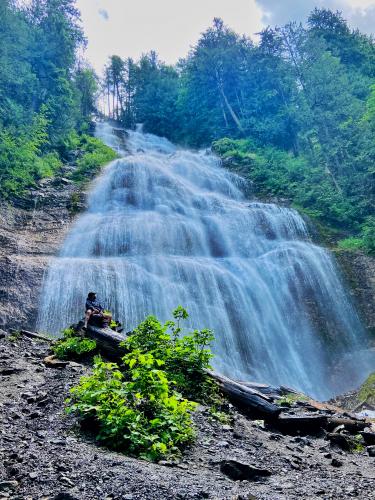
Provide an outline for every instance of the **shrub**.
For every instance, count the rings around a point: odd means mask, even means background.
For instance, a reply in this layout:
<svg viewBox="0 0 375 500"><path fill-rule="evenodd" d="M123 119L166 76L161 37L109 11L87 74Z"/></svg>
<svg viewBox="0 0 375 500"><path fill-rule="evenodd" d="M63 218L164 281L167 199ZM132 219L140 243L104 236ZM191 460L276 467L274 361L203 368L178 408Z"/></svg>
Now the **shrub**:
<svg viewBox="0 0 375 500"><path fill-rule="evenodd" d="M192 441L195 436L191 415L197 404L187 399L186 395L197 395L204 398L203 392L195 386L209 378L204 371L208 366L212 356L208 346L213 337L211 330L195 331L188 335L180 336L181 332L180 321L187 318L187 312L181 306L173 312L176 321L169 321L163 325L153 316L147 317L124 343L128 353L122 358L123 363L121 367L115 363L107 363L96 357L92 375L82 378L79 384L71 390L67 411L76 413L84 421L92 421L97 429L97 439L112 448L123 450L129 454L150 460L179 455L183 446Z"/></svg>
<svg viewBox="0 0 375 500"><path fill-rule="evenodd" d="M80 138L79 144L77 146L79 153L79 158L77 161L77 167L71 176L73 180L78 183L82 183L86 180L91 179L98 174L102 166L117 158L116 152L111 148L106 145L99 139L83 134Z"/></svg>
<svg viewBox="0 0 375 500"><path fill-rule="evenodd" d="M80 358L94 352L97 346L96 341L91 339L85 338L78 336L73 328L68 328L63 331L63 338L56 343L52 348L55 355L60 359L73 359Z"/></svg>

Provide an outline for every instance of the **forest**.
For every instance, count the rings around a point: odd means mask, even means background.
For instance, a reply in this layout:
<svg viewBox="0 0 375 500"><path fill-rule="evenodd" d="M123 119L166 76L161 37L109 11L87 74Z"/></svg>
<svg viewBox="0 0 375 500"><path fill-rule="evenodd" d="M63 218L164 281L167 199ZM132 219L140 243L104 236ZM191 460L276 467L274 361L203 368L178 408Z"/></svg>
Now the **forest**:
<svg viewBox="0 0 375 500"><path fill-rule="evenodd" d="M14 0L4 0L0 6L1 25L0 33L0 193L5 200L17 196L41 178L56 175L61 164L70 160L73 151L78 152L81 167L75 179L96 173L98 166L113 158L113 153L90 135L99 95L107 115L129 129L142 122L145 131L164 136L179 144L195 148L210 147L222 158L225 166L250 179L255 194L265 199L284 199L325 227L342 248L358 248L373 253L375 249L374 179L375 173L375 46L373 38L350 28L340 13L315 8L304 25L291 22L283 27L268 27L258 34L257 41L238 35L218 19L205 31L186 57L173 66L163 63L153 50L136 61L114 55L109 60L101 81L80 55L86 42L74 0L35 0L22 7Z"/></svg>
<svg viewBox="0 0 375 500"><path fill-rule="evenodd" d="M80 23L80 13L75 7L75 0L34 0L23 7L13 0L1 0L0 6L0 197L6 200L19 196L41 178L53 176L58 173L61 164L70 160L73 152L78 156L79 174L88 165L94 169L98 164L107 162L115 156L112 150L89 135L93 113L96 108L96 96L98 88L98 79L93 70L78 57L78 51L84 47L86 42Z"/></svg>
<svg viewBox="0 0 375 500"><path fill-rule="evenodd" d="M225 165L252 181L255 194L267 198L286 198L297 208L328 228L343 248L363 248L370 252L375 251L374 184L375 141L375 46L373 38L351 29L340 13L324 9L315 9L308 18L306 26L292 22L282 27L268 27L261 32L257 43L234 32L218 18L201 36L186 58L173 67L162 63L155 52L144 55L139 61L112 56L105 70L104 89L107 113L126 127L134 127L136 123L143 123L145 131L165 136L174 142L193 147L212 147L223 159Z"/></svg>

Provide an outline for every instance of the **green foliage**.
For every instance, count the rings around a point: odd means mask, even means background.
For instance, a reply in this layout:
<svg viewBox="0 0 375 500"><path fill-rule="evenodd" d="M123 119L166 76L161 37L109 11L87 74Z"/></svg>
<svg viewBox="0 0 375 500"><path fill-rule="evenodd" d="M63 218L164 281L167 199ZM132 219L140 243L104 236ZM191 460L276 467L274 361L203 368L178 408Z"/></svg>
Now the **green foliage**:
<svg viewBox="0 0 375 500"><path fill-rule="evenodd" d="M309 399L306 395L302 394L290 393L285 393L280 399L276 400L276 404L280 405L281 406L286 406L290 407L291 406L298 401L306 401Z"/></svg>
<svg viewBox="0 0 375 500"><path fill-rule="evenodd" d="M55 345L53 345L52 349L55 355L60 359L77 359L92 353L96 350L96 341L91 339L81 337L77 335L74 329L68 328L63 331L63 338L57 341Z"/></svg>
<svg viewBox="0 0 375 500"><path fill-rule="evenodd" d="M99 139L84 134L79 137L77 148L80 156L77 161L77 167L71 176L73 180L80 184L88 180L92 180L98 173L101 167L116 158L117 156L116 152L111 148L107 146Z"/></svg>
<svg viewBox="0 0 375 500"><path fill-rule="evenodd" d="M15 195L20 195L27 188L35 185L38 180L44 177L51 177L58 169L62 165L56 153L52 152L48 153L43 153L44 147L48 139L47 134L48 121L43 111L40 115L36 115L30 126L25 126L17 135L13 135L9 130L4 129L0 131L0 163L1 167L0 180L0 194L5 199Z"/></svg>
<svg viewBox="0 0 375 500"><path fill-rule="evenodd" d="M155 358L163 361L164 369L172 383L185 397L200 401L208 402L210 397L214 397L216 385L211 383L204 370L208 368L212 354L209 347L214 338L212 331L207 329L195 330L187 335L181 335L182 330L180 324L181 320L187 319L188 314L180 305L173 313L175 321L169 321L162 325L155 317L150 316L137 327L124 343L126 349L143 353L151 353Z"/></svg>
<svg viewBox="0 0 375 500"><path fill-rule="evenodd" d="M361 387L358 394L358 398L357 399L361 402L367 402L370 404L375 404L375 373L372 373L367 379Z"/></svg>
<svg viewBox="0 0 375 500"><path fill-rule="evenodd" d="M92 422L97 429L97 439L112 448L125 451L129 454L150 460L179 455L183 446L194 440L194 431L191 415L197 404L185 398L187 394L199 394L201 398L208 397L193 386L205 379L204 370L208 365L211 355L208 346L213 336L209 330L196 331L189 335L178 337L181 332L180 321L187 318L187 312L179 306L174 312L175 321L170 321L163 325L154 317L148 317L124 343L127 353L122 359L123 363L121 367L115 363L107 363L96 357L92 375L82 378L79 384L71 390L71 397L68 401L68 411L78 414L83 420Z"/></svg>
<svg viewBox="0 0 375 500"><path fill-rule="evenodd" d="M92 375L81 379L80 384L72 389L69 410L77 413L86 418L94 418L99 427L98 440L111 447L148 460L156 460L162 457L178 454L180 447L192 440L194 435L190 413L196 404L183 399L176 393L170 390L168 380L164 371L160 369L162 362L153 358L151 354L132 353L125 361L129 369L126 374L122 373L115 363L105 363L100 358L96 359Z"/></svg>
<svg viewBox="0 0 375 500"><path fill-rule="evenodd" d="M342 240L338 241L338 248L343 250L347 250L354 251L363 249L364 246L363 241L361 238L357 238L351 237L350 238L346 238Z"/></svg>
<svg viewBox="0 0 375 500"><path fill-rule="evenodd" d="M32 187L40 178L53 176L58 170L66 152L66 143L74 131L87 131L95 108L95 98L97 90L96 76L91 68L81 63L77 65L77 50L83 46L85 41L80 24L80 15L75 6L75 0L41 0L30 2L19 2L15 0L5 0L0 3L0 161L0 195L4 200L23 195L25 189ZM103 154L98 158L87 158L87 162L95 163L103 161Z"/></svg>

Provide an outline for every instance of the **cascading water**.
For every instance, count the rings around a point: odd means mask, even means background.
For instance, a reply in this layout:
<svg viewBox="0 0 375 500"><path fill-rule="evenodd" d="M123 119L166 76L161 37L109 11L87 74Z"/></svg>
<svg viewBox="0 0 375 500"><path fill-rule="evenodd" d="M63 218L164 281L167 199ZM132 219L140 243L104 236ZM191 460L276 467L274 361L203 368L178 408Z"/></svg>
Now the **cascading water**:
<svg viewBox="0 0 375 500"><path fill-rule="evenodd" d="M180 304L188 309L191 327L212 327L216 335L214 367L230 377L293 386L319 398L326 398L358 384L369 371L358 357L345 362L346 356L364 347L366 338L357 316L349 301L329 253L311 243L304 221L295 211L274 205L247 201L240 190L244 180L220 167L217 158L211 154L177 149L165 139L135 131L127 134L127 153L109 165L95 182L89 198L89 208L77 221L45 277L37 329L56 333L82 316L84 302L88 291L94 289L101 299L130 330L148 315L153 314L164 320L169 319L174 308ZM98 124L97 133L106 143L121 150L119 141L108 124ZM331 376L339 359L344 367L339 376Z"/></svg>

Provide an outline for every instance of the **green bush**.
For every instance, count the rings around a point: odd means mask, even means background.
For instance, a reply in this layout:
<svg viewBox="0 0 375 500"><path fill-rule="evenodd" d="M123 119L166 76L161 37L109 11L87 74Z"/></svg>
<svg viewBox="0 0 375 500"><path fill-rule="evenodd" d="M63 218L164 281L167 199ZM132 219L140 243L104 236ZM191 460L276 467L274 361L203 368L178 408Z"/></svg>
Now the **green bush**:
<svg viewBox="0 0 375 500"><path fill-rule="evenodd" d="M72 388L67 411L76 413L84 421L91 421L97 429L97 439L112 448L123 450L129 454L150 460L179 455L183 446L192 441L195 435L191 415L197 404L187 399L186 394L195 394L204 397L202 390L193 386L208 378L204 371L208 366L212 355L208 347L213 337L211 330L194 331L190 334L181 336L180 320L187 318L187 312L179 306L174 312L175 321L170 321L162 325L155 317L149 316L124 343L127 353L122 359L123 365L107 363L96 357L92 375L82 378L78 386Z"/></svg>
<svg viewBox="0 0 375 500"><path fill-rule="evenodd" d="M337 246L341 249L346 250L353 250L351 251L359 250L363 249L364 245L363 239L359 238L350 237L339 241Z"/></svg>
<svg viewBox="0 0 375 500"><path fill-rule="evenodd" d="M68 328L63 331L63 338L56 343L52 348L55 355L60 359L75 359L80 358L94 352L97 346L95 340L90 339L81 337L77 335L74 329Z"/></svg>
<svg viewBox="0 0 375 500"><path fill-rule="evenodd" d="M181 321L188 318L187 311L180 306L173 312L175 321L169 321L162 325L154 316L150 316L136 328L124 343L125 348L131 352L136 351L143 353L151 353L155 358L163 361L164 369L175 388L188 398L203 402L209 402L207 399L214 395L213 393L216 386L207 375L204 370L208 368L212 354L209 347L214 338L213 333L210 329L195 330L188 335L182 335Z"/></svg>
<svg viewBox="0 0 375 500"><path fill-rule="evenodd" d="M72 175L72 179L78 183L82 183L88 180L90 180L98 174L102 166L117 158L116 152L111 148L106 145L99 139L83 134L80 138L79 142L76 146L79 153L79 157L77 161L77 167Z"/></svg>

